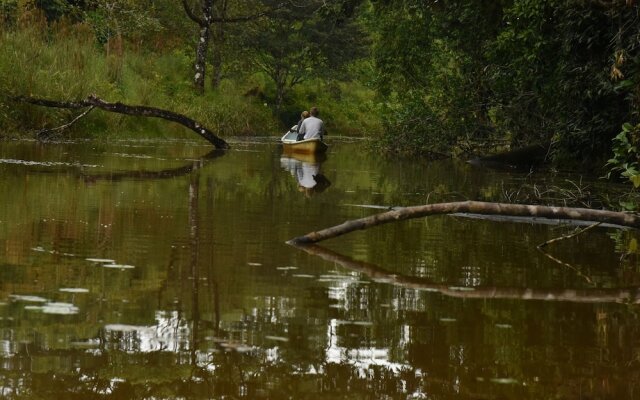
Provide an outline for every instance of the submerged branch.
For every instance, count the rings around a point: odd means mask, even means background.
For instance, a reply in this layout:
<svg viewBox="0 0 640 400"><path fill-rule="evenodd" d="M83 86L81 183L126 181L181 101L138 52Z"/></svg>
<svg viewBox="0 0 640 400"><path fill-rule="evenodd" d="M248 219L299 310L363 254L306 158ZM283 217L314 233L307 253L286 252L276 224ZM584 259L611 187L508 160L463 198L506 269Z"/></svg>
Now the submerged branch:
<svg viewBox="0 0 640 400"><path fill-rule="evenodd" d="M461 213L468 213L486 215L502 215L518 217L540 217L565 220L572 220L589 221L613 224L636 229L640 228L640 215L620 212L582 208L560 207L555 207L536 205L526 205L470 201L441 203L401 208L355 220L350 220L338 225L291 239L287 244L306 244L315 243L358 230L362 230L375 226L398 221L434 215Z"/></svg>
<svg viewBox="0 0 640 400"><path fill-rule="evenodd" d="M128 115L159 118L178 123L190 129L214 145L217 149L228 149L229 145L222 139L218 137L211 131L194 120L178 113L154 107L134 105L128 105L118 102L112 103L105 101L94 95L90 95L86 99L73 102L68 102L37 98L25 96L16 97L14 100L36 105L49 107L75 109L89 107L96 107L106 111Z"/></svg>
<svg viewBox="0 0 640 400"><path fill-rule="evenodd" d="M576 267L555 257L548 253L544 251L542 247L538 246L537 249L541 253L546 257L556 263L560 265L568 268L575 272L579 276L584 279L590 284L594 284L593 280L588 276L583 273Z"/></svg>
<svg viewBox="0 0 640 400"><path fill-rule="evenodd" d="M559 241L567 239L572 238L598 226L601 225L601 222L597 222L585 228L574 231L573 233L548 240L538 245L537 248L540 249L547 246L548 245Z"/></svg>
<svg viewBox="0 0 640 400"><path fill-rule="evenodd" d="M374 281L389 283L411 289L435 292L451 297L467 299L507 299L530 300L560 301L586 303L615 303L640 304L640 288L636 287L617 289L596 288L592 289L546 289L495 287L484 286L466 287L434 283L422 278L402 275L385 270L375 265L356 260L317 245L294 245L295 247L330 262L336 263L343 267L366 275Z"/></svg>
<svg viewBox="0 0 640 400"><path fill-rule="evenodd" d="M36 136L40 139L46 139L55 132L62 131L69 128L79 120L85 116L95 108L94 106L91 106L73 119L69 123L53 128L47 129L43 129L37 132Z"/></svg>

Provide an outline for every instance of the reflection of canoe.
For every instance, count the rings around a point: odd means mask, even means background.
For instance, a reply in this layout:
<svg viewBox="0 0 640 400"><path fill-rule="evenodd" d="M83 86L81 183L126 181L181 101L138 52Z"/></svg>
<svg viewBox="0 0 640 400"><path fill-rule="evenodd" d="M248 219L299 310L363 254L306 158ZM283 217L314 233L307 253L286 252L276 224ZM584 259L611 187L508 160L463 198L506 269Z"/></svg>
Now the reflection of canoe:
<svg viewBox="0 0 640 400"><path fill-rule="evenodd" d="M285 157L294 159L302 162L313 163L321 163L325 161L327 157L326 152L300 152L296 150L295 146L283 146L283 150L282 155Z"/></svg>
<svg viewBox="0 0 640 400"><path fill-rule="evenodd" d="M317 138L298 141L296 140L297 132L287 132L281 139L285 152L289 151L290 152L308 154L314 154L326 152L328 146L321 140Z"/></svg>
<svg viewBox="0 0 640 400"><path fill-rule="evenodd" d="M303 192L307 198L314 194L323 192L332 184L320 171L320 167L324 158L326 158L325 153L317 154L307 154L293 153L291 154L283 154L280 160L281 167L290 173L297 180L298 191Z"/></svg>

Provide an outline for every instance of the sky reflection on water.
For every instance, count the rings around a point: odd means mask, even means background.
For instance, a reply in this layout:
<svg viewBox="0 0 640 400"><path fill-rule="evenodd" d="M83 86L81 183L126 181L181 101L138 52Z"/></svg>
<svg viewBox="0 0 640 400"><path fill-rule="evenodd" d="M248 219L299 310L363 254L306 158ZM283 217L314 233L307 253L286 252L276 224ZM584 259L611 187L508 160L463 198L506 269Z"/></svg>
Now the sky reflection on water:
<svg viewBox="0 0 640 400"><path fill-rule="evenodd" d="M273 141L241 142L238 151L216 152L193 142L143 142L37 144L16 142L0 144L0 158L25 162L0 164L3 199L0 206L0 393L7 398L431 398L536 399L553 397L630 399L638 392L639 330L637 234L603 226L548 249L553 259L536 250L537 244L571 231L575 227L442 216L404 222L353 233L319 246L300 249L284 244L292 237L393 207L464 198L499 201L533 178L559 185L571 177L535 176L480 169L451 161L387 160L359 151L359 143L335 142L325 160L287 158ZM325 178L322 190L305 191L305 165Z"/></svg>

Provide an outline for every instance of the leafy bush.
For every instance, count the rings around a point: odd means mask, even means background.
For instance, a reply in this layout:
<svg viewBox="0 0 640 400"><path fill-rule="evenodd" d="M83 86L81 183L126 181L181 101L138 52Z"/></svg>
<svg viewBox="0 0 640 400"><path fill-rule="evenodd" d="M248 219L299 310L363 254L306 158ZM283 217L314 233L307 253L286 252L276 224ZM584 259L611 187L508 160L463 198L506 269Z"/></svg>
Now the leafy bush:
<svg viewBox="0 0 640 400"><path fill-rule="evenodd" d="M613 151L614 157L607 161L607 166L610 170L606 177L609 178L614 173L618 174L623 177L628 179L636 188L640 187L640 124L634 126L629 123L624 123L622 130L613 140Z"/></svg>

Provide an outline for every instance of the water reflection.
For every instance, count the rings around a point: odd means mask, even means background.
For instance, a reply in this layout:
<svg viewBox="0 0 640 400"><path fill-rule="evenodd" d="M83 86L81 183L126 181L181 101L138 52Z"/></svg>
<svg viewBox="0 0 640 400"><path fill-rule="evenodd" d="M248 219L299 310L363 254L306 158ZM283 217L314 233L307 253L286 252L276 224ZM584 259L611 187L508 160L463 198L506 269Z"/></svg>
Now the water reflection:
<svg viewBox="0 0 640 400"><path fill-rule="evenodd" d="M481 280L478 268L470 267L461 268L467 271L463 280L464 286L442 285L421 277L408 276L385 270L376 265L359 261L317 245L294 245L299 249L328 261L341 265L345 268L363 273L376 282L389 283L412 289L440 293L449 297L489 299L491 298L508 299L581 302L592 303L604 303L609 302L629 304L640 304L640 287L627 287L619 289L606 288L580 289L569 288L553 290L543 290L532 288L489 287L481 285Z"/></svg>
<svg viewBox="0 0 640 400"><path fill-rule="evenodd" d="M472 170L454 163L388 162L356 152L348 145L332 147L331 168L320 160L283 160L278 148L266 143L245 144L243 150L200 161L203 148L191 145L106 146L96 149L75 144L45 147L0 145L1 159L27 159L43 165L0 164L0 297L0 398L152 399L295 398L483 399L598 398L632 399L638 389L640 359L637 286L640 279L635 232L600 227L554 247L552 253L592 277L589 282L535 250L537 245L572 228L444 217L411 221L356 233L309 253L283 244L293 236L345 220L364 216L378 211L348 204L412 205L441 193L490 200L520 184L519 176ZM282 169L293 164L295 183L303 162L316 163L333 185L312 203L292 189L292 177ZM55 162L101 166L81 172L96 184L86 185L78 170L62 171ZM136 171L166 171L140 176Z"/></svg>
<svg viewBox="0 0 640 400"><path fill-rule="evenodd" d="M280 164L283 169L289 172L296 179L298 191L302 193L307 197L311 197L313 194L322 193L332 184L327 177L321 173L321 165L326 159L326 154L300 154L293 152L282 154L280 160Z"/></svg>
<svg viewBox="0 0 640 400"><path fill-rule="evenodd" d="M156 171L148 171L140 170L112 172L97 174L92 174L82 173L83 180L88 183L94 183L100 180L116 181L130 179L145 180L168 179L186 175L202 168L211 161L226 154L224 150L214 149L205 155L182 166L175 168L164 169ZM137 156L141 158L147 157Z"/></svg>

